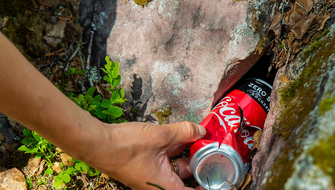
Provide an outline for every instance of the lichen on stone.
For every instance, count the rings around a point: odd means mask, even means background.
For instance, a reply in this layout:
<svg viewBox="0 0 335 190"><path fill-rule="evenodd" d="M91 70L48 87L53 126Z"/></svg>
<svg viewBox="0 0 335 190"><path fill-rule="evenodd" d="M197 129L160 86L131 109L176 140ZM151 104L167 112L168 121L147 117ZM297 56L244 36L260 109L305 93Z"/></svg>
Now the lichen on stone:
<svg viewBox="0 0 335 190"><path fill-rule="evenodd" d="M135 3L142 6L143 7L149 5L147 4L153 0L134 0Z"/></svg>
<svg viewBox="0 0 335 190"><path fill-rule="evenodd" d="M308 188L317 189L327 189L331 178L334 180L334 176L322 166L323 162L320 156L319 161L312 161L319 159L314 156L317 154L327 154L324 158L330 157L331 154L317 148L310 148L322 146L329 150L332 145L324 146L324 139L330 138L329 135L335 135L335 125L332 118L335 117L335 110L326 108L327 111L320 115L320 110L324 109L322 101L330 102L334 96L335 82L331 82L335 76L334 66L335 60L335 41L332 36L335 34L335 25L333 25L330 33L317 40L321 42L320 47L316 49L304 60L306 65L296 81L293 81L282 87L279 93L281 98L280 103L282 111L278 117L275 125L273 129L274 134L280 135L286 144L284 147L282 155L278 157L271 169L271 174L267 180L264 189L276 189L284 184L285 189L304 189ZM321 85L324 81L326 85Z"/></svg>
<svg viewBox="0 0 335 190"><path fill-rule="evenodd" d="M158 120L159 124L166 124L170 123L169 118L170 115L172 115L172 109L168 104L164 104L162 107L152 112L157 115L156 116Z"/></svg>

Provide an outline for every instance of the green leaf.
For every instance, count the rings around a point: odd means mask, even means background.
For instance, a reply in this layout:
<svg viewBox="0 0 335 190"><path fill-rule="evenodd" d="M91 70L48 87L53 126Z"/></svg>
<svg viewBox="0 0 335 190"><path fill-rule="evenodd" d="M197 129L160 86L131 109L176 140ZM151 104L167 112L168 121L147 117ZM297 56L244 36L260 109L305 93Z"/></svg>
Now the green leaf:
<svg viewBox="0 0 335 190"><path fill-rule="evenodd" d="M52 173L53 175L53 170L50 168L49 168L44 172L51 175Z"/></svg>
<svg viewBox="0 0 335 190"><path fill-rule="evenodd" d="M109 56L106 56L105 59L107 63L105 65L106 71L107 69L107 74L110 74L112 63L110 60Z"/></svg>
<svg viewBox="0 0 335 190"><path fill-rule="evenodd" d="M116 118L121 116L123 112L122 113L122 109L116 106L111 106L108 110L111 114L112 112L115 117Z"/></svg>
<svg viewBox="0 0 335 190"><path fill-rule="evenodd" d="M64 88L60 85L57 86L57 87L61 92L65 92Z"/></svg>
<svg viewBox="0 0 335 190"><path fill-rule="evenodd" d="M74 93L73 95L73 92L69 92L69 94L68 92L66 96L70 98L73 97Z"/></svg>
<svg viewBox="0 0 335 190"><path fill-rule="evenodd" d="M30 149L29 149L24 145L23 145L19 147L18 150L23 151L30 151Z"/></svg>
<svg viewBox="0 0 335 190"><path fill-rule="evenodd" d="M41 158L43 154L41 153L39 153L35 155L35 158L39 159L40 158Z"/></svg>
<svg viewBox="0 0 335 190"><path fill-rule="evenodd" d="M68 174L64 174L63 177L63 182L67 183L70 182L71 179L69 175Z"/></svg>
<svg viewBox="0 0 335 190"><path fill-rule="evenodd" d="M109 77L106 75L102 78L109 83L111 83L111 81L110 77Z"/></svg>
<svg viewBox="0 0 335 190"><path fill-rule="evenodd" d="M101 96L102 95L97 95L94 97L94 101L96 101L100 103L101 99L102 99Z"/></svg>
<svg viewBox="0 0 335 190"><path fill-rule="evenodd" d="M66 170L67 175L68 174L71 175L75 173L76 169L71 166Z"/></svg>
<svg viewBox="0 0 335 190"><path fill-rule="evenodd" d="M55 177L54 180L54 186L57 190L59 188L63 185L63 181L61 176L59 175Z"/></svg>
<svg viewBox="0 0 335 190"><path fill-rule="evenodd" d="M102 70L107 74L108 74L107 70L106 70L103 68L100 69Z"/></svg>
<svg viewBox="0 0 335 190"><path fill-rule="evenodd" d="M119 91L122 99L123 97L124 99L125 92L124 94L124 89L122 88L121 87Z"/></svg>
<svg viewBox="0 0 335 190"><path fill-rule="evenodd" d="M23 134L27 137L31 136L31 133L28 129L24 128L23 130Z"/></svg>
<svg viewBox="0 0 335 190"><path fill-rule="evenodd" d="M30 144L30 140L27 138L26 138L21 141L24 145L29 145Z"/></svg>
<svg viewBox="0 0 335 190"><path fill-rule="evenodd" d="M116 121L114 116L110 115L109 114L107 119L109 123L115 123L115 121Z"/></svg>
<svg viewBox="0 0 335 190"><path fill-rule="evenodd" d="M108 116L104 113L103 112L101 109L97 109L99 110L96 110L95 114L96 114L98 118L103 119L104 119Z"/></svg>
<svg viewBox="0 0 335 190"><path fill-rule="evenodd" d="M114 79L113 80L113 81L111 85L113 86L114 89L117 85L118 87L118 83L119 84L121 80L121 76L119 75Z"/></svg>
<svg viewBox="0 0 335 190"><path fill-rule="evenodd" d="M85 163L81 162L80 163L76 163L75 166L76 169L80 171L86 172L87 173L90 167Z"/></svg>
<svg viewBox="0 0 335 190"><path fill-rule="evenodd" d="M126 100L119 98L121 99L116 100L115 103L120 104L122 105L125 101Z"/></svg>
<svg viewBox="0 0 335 190"><path fill-rule="evenodd" d="M114 78L118 77L119 73L119 66L118 62L113 62L114 68L113 66L112 76L110 77Z"/></svg>
<svg viewBox="0 0 335 190"><path fill-rule="evenodd" d="M111 104L110 100L105 99L105 100L102 101L101 105L103 108L107 108L112 105Z"/></svg>
<svg viewBox="0 0 335 190"><path fill-rule="evenodd" d="M112 101L116 101L116 100L120 99L120 96L118 91L115 91L112 95L111 99Z"/></svg>
<svg viewBox="0 0 335 190"><path fill-rule="evenodd" d="M33 131L33 136L37 141L41 141L42 137L36 133L34 132Z"/></svg>
<svg viewBox="0 0 335 190"><path fill-rule="evenodd" d="M93 97L93 95L96 89L96 87L92 87L88 89L86 93L86 95Z"/></svg>

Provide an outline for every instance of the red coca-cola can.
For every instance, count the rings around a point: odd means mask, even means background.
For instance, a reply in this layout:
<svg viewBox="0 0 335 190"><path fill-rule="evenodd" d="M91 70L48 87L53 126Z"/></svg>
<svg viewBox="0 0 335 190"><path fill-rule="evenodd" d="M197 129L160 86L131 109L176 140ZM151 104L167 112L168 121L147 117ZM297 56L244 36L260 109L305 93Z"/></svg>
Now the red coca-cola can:
<svg viewBox="0 0 335 190"><path fill-rule="evenodd" d="M271 85L262 80L252 78L247 80L240 86L225 96L211 111L200 124L206 128L207 132L203 139L197 141L190 147L190 166L194 177L199 184L206 189L219 190L230 189L232 184L239 188L243 182L245 174L250 169L250 161L249 154L253 145L253 135L256 130L262 130L269 109L270 101Z"/></svg>

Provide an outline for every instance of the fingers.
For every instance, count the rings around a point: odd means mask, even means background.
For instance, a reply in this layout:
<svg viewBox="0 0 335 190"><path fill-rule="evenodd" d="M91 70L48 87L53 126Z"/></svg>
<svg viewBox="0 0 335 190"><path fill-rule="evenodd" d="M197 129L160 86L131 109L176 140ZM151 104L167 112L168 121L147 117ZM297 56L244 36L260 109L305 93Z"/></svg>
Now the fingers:
<svg viewBox="0 0 335 190"><path fill-rule="evenodd" d="M169 148L178 144L187 144L185 143L193 142L202 137L206 134L206 130L203 126L193 123L186 121L183 122L164 126L170 129L169 146L170 144Z"/></svg>
<svg viewBox="0 0 335 190"><path fill-rule="evenodd" d="M200 186L199 186L194 189L196 190L206 190L206 189Z"/></svg>
<svg viewBox="0 0 335 190"><path fill-rule="evenodd" d="M185 179L191 176L192 175L191 172L189 164L189 159L181 158L177 159L176 158L175 163L176 163L178 168L179 168L179 172L178 176L182 179Z"/></svg>

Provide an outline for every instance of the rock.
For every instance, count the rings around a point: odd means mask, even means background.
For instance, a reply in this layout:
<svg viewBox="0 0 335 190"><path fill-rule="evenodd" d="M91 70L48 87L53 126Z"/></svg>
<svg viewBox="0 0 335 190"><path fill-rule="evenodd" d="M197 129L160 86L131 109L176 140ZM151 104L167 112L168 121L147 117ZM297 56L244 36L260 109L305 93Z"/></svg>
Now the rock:
<svg viewBox="0 0 335 190"><path fill-rule="evenodd" d="M46 36L59 38L63 38L64 37L64 33L67 22L68 21L62 20L58 20L57 24L55 24L47 23L46 27L45 31L46 29Z"/></svg>
<svg viewBox="0 0 335 190"><path fill-rule="evenodd" d="M258 152L254 158L252 164L253 183L250 189L331 189L335 180L334 173L335 165L333 161L335 145L335 123L333 122L335 115L335 84L334 80L335 74L335 41L333 37L335 33L335 23L330 28L330 32L326 35L318 42L322 46L306 57L302 57L300 53L294 62L286 66L279 69L276 76L271 97L271 106L269 114L266 120L264 130ZM281 76L286 76L291 82L284 83ZM309 46L315 46L314 43Z"/></svg>
<svg viewBox="0 0 335 190"><path fill-rule="evenodd" d="M38 0L38 2L42 5L49 7L55 7L59 5L60 3L61 5L61 0Z"/></svg>
<svg viewBox="0 0 335 190"><path fill-rule="evenodd" d="M33 175L33 172L34 174L37 170L40 164L41 160L41 158L35 158L34 156L30 158L29 157L28 164L22 169L23 173L27 176L29 176Z"/></svg>
<svg viewBox="0 0 335 190"><path fill-rule="evenodd" d="M256 63L262 53L262 48L266 43L264 37L271 19L270 15L272 3L268 1L260 1L256 4L252 2L228 0L203 1L199 0L191 1L161 0L151 1L148 6L143 8L130 0L126 5L123 0L118 0L116 7L116 19L107 42L107 53L113 61L118 61L120 65L120 72L128 101L127 106L141 105L144 111L141 116L147 115L164 105L169 105L174 113L170 117L171 123L185 120L200 122L208 113L212 107L233 84ZM140 79L142 84L130 85L135 81ZM259 24L254 25L254 21Z"/></svg>
<svg viewBox="0 0 335 190"><path fill-rule="evenodd" d="M12 169L0 173L0 189L3 190L27 190L27 186L25 178L22 172L20 171L16 168L12 168Z"/></svg>

